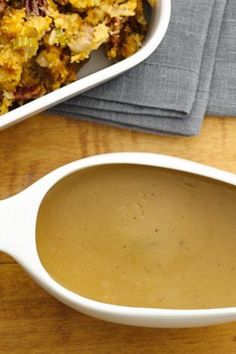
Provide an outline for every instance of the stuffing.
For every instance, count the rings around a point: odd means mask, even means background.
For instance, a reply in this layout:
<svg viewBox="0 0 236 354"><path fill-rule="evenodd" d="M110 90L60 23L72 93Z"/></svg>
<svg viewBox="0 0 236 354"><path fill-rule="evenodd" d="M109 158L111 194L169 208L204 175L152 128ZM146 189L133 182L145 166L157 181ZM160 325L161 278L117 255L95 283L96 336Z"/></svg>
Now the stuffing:
<svg viewBox="0 0 236 354"><path fill-rule="evenodd" d="M103 49L106 56L111 60L121 60L135 53L141 46L147 30L147 26L144 14L142 0L23 0L0 0L0 114L4 114L10 109L43 95L77 79L80 66L89 59L91 53L99 48Z"/></svg>

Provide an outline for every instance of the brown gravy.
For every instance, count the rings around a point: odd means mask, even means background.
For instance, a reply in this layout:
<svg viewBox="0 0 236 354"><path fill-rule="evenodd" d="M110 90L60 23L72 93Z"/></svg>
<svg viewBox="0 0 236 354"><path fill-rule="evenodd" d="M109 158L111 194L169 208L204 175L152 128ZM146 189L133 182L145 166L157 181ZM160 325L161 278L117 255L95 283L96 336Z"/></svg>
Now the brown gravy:
<svg viewBox="0 0 236 354"><path fill-rule="evenodd" d="M45 197L40 208L37 223L37 248L42 263L47 271L54 279L65 287L85 297L108 303L131 306L185 309L236 306L236 188L223 183L185 173L158 168L135 165L108 165L88 169L74 173L56 184Z"/></svg>

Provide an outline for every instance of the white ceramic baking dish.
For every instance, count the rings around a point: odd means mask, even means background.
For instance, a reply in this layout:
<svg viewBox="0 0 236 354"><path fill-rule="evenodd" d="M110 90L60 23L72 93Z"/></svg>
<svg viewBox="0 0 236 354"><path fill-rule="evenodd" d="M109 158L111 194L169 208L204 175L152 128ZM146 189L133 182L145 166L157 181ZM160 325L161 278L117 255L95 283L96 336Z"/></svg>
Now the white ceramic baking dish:
<svg viewBox="0 0 236 354"><path fill-rule="evenodd" d="M89 299L74 293L68 290L52 279L40 262L37 250L35 233L38 211L44 197L50 188L61 179L74 172L95 166L109 164L135 164L160 167L186 172L224 182L228 184L236 186L236 175L207 166L181 159L173 157L161 155L144 153L113 153L109 154L99 155L76 161L59 168L42 178L24 191L8 199L0 201L0 251L4 251L14 257L29 274L33 278L46 290L64 303L77 310L97 318L113 322L130 325L152 327L192 327L236 321L236 298L235 301L235 307L227 308L179 310L152 308L143 308L114 305L103 303Z"/></svg>
<svg viewBox="0 0 236 354"><path fill-rule="evenodd" d="M114 64L104 58L106 57L100 52L96 51L88 62L80 71L78 80L53 92L32 101L1 116L0 117L0 130L27 118L59 103L74 96L98 85L113 78L130 69L143 61L157 48L164 36L169 23L171 7L170 0L157 0L157 5L152 9L152 13L150 17L150 25L148 33L144 43L140 50L130 57Z"/></svg>

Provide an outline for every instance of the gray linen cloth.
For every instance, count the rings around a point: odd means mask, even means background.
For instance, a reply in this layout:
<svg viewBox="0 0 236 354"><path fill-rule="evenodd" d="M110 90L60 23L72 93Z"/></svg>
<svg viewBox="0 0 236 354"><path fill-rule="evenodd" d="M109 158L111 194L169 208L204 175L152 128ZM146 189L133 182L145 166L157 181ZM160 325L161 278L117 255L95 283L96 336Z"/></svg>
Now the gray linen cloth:
<svg viewBox="0 0 236 354"><path fill-rule="evenodd" d="M183 135L194 135L198 134L206 111L214 114L229 115L236 115L236 0L172 0L172 12L170 24L165 37L161 44L157 49L146 61L115 79L54 107L52 111L72 117L86 119L107 124L155 133Z"/></svg>

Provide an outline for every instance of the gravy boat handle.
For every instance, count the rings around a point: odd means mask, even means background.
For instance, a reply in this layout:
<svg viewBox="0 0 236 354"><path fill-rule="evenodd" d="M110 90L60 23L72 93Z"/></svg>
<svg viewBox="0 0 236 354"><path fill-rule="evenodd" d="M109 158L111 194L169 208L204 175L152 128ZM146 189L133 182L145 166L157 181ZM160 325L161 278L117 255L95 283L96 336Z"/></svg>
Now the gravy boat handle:
<svg viewBox="0 0 236 354"><path fill-rule="evenodd" d="M19 243L19 236L20 230L19 226L22 215L22 207L20 201L20 199L18 195L11 197L4 200L0 200L0 251L7 253L13 257L16 251Z"/></svg>
<svg viewBox="0 0 236 354"><path fill-rule="evenodd" d="M34 240L32 233L37 216L37 199L35 195L33 185L17 194L4 200L0 200L0 251L8 254L21 264L26 255L31 253L30 249Z"/></svg>

